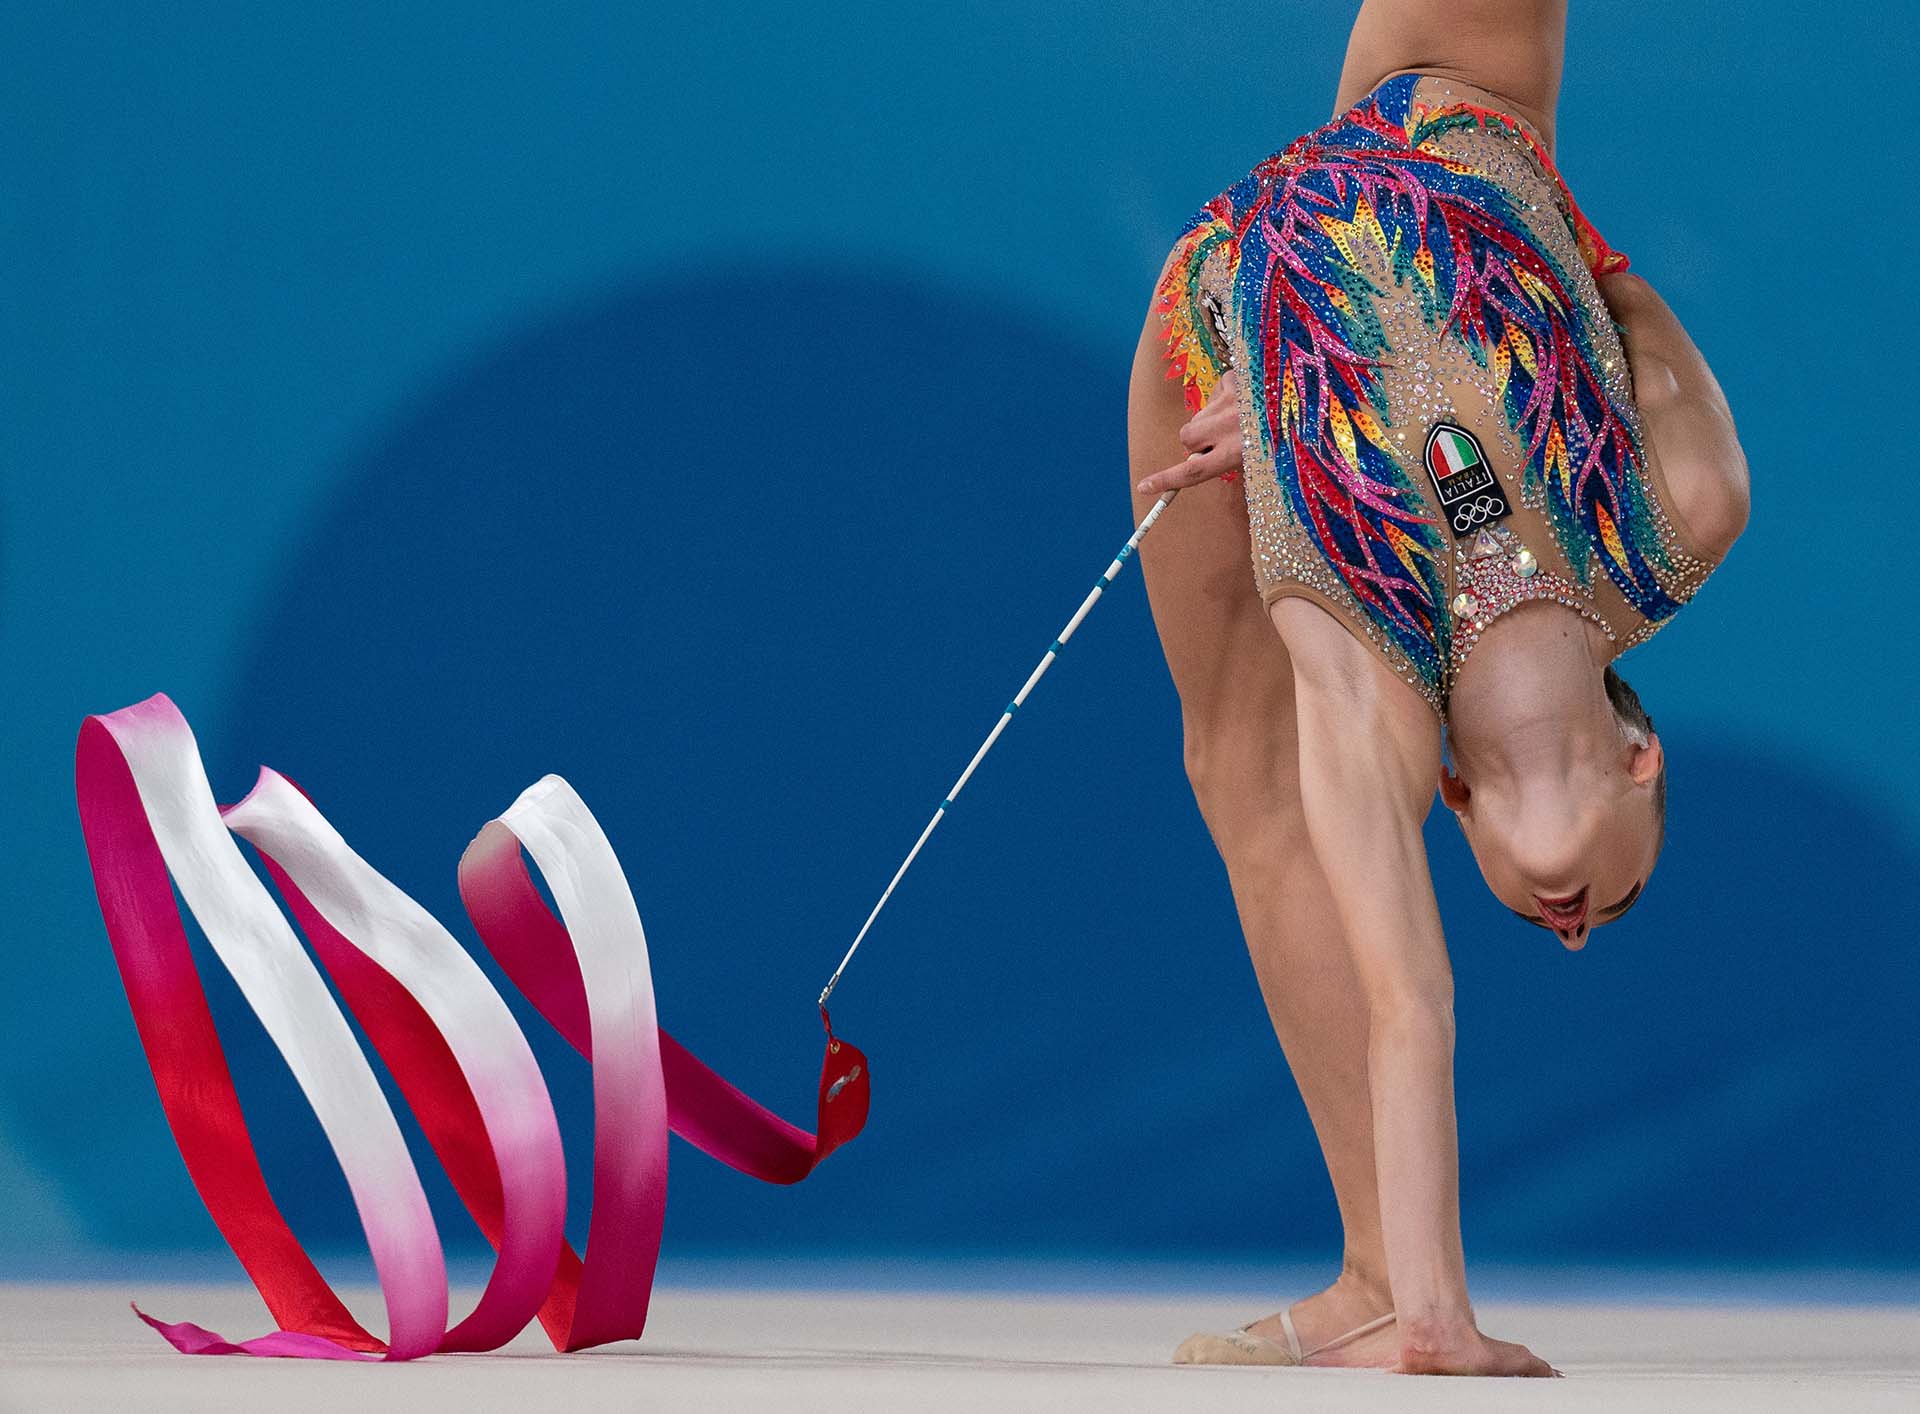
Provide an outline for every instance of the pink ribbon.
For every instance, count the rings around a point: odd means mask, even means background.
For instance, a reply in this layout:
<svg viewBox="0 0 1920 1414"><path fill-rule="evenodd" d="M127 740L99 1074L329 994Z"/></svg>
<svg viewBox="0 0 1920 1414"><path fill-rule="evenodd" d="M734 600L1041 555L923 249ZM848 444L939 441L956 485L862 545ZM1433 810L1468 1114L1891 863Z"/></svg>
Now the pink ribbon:
<svg viewBox="0 0 1920 1414"><path fill-rule="evenodd" d="M705 1066L657 1026L644 929L612 848L580 797L559 776L544 777L479 834L459 864L460 894L484 943L537 1010L592 1064L595 1116L593 1200L584 1258L565 1243L566 1176L552 1102L523 1033L476 963L429 913L359 857L295 785L269 768L239 804L217 807L188 724L164 694L82 724L75 765L81 820L106 927L167 1120L208 1212L254 1282L279 1330L237 1343L196 1325L141 1317L184 1353L404 1360L435 1352L496 1349L537 1317L557 1349L575 1350L643 1333L664 1218L669 1128L735 1169L770 1182L796 1183L866 1123L870 1079L866 1056L828 1031L813 1134L783 1121ZM175 888L291 1069L345 1173L386 1301L389 1336L383 1343L355 1320L298 1243L268 1192L193 962L174 894ZM460 1197L498 1256L476 1308L449 1331L447 1277L437 1231L398 1125L367 1060L292 925L242 856L235 834L252 843L343 1000L394 1078ZM560 916L545 906L525 865L529 855L540 870Z"/></svg>

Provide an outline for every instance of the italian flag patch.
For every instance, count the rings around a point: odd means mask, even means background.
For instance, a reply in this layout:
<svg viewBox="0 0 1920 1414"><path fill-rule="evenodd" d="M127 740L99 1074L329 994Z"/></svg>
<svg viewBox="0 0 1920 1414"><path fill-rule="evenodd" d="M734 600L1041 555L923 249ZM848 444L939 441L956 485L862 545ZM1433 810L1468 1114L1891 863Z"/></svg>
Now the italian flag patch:
<svg viewBox="0 0 1920 1414"><path fill-rule="evenodd" d="M1465 535L1512 513L1497 476L1493 473L1475 436L1465 429L1451 423L1439 423L1430 430L1425 449L1425 466L1447 522L1455 535Z"/></svg>
<svg viewBox="0 0 1920 1414"><path fill-rule="evenodd" d="M1443 465L1442 476L1464 471L1483 464L1479 449L1470 435L1454 428L1443 426L1435 431L1435 449Z"/></svg>

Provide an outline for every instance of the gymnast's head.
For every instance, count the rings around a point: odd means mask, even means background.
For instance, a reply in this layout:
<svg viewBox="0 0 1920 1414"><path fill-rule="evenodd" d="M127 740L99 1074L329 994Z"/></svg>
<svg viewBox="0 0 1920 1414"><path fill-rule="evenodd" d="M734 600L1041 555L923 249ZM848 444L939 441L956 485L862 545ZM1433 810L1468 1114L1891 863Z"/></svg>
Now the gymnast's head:
<svg viewBox="0 0 1920 1414"><path fill-rule="evenodd" d="M1567 733L1544 749L1462 755L1441 769L1440 793L1460 825L1487 884L1503 905L1529 923L1551 932L1571 951L1584 947L1593 929L1624 916L1645 889L1665 838L1666 768L1663 747L1635 690L1608 664L1600 683L1610 710L1610 724L1585 733Z"/></svg>

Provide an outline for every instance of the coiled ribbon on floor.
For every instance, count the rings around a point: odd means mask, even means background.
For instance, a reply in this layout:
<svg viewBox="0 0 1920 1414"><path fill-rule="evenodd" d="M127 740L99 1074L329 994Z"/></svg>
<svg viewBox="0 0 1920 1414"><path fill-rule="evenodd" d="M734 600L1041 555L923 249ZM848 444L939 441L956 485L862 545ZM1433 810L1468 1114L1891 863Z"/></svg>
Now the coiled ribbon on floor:
<svg viewBox="0 0 1920 1414"><path fill-rule="evenodd" d="M733 1168L772 1183L795 1183L863 1128L870 1100L867 1058L829 1031L814 1134L787 1123L728 1083L657 1027L644 929L614 851L581 798L557 775L541 779L481 831L459 863L460 894L485 946L540 1014L591 1062L595 1118L592 1206L584 1258L565 1243L566 1179L554 1107L526 1038L476 962L427 911L359 857L297 786L269 768L237 805L217 806L189 725L168 698L162 695L82 724L75 770L81 820L106 927L166 1116L198 1192L280 1329L236 1343L196 1325L141 1317L185 1353L398 1360L499 1347L537 1317L556 1349L573 1350L642 1335L660 1245L670 1129ZM390 1331L384 1342L359 1325L298 1243L268 1191L194 965L174 888L293 1072L342 1167L379 1275ZM345 1003L382 1059L465 1205L498 1256L477 1307L451 1329L444 1255L416 1167L371 1066L290 923L232 837L253 845ZM539 896L523 856L540 868L560 916Z"/></svg>

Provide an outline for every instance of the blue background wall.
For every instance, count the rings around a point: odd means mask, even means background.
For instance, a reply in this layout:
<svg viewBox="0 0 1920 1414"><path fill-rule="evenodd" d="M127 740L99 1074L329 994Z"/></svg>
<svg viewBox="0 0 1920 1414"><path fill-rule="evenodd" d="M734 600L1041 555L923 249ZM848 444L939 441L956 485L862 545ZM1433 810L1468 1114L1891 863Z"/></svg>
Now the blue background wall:
<svg viewBox="0 0 1920 1414"><path fill-rule="evenodd" d="M192 719L224 799L269 761L299 778L364 855L454 924L453 862L474 830L546 770L571 778L621 849L650 930L666 1025L750 1090L802 1118L818 1053L811 998L940 793L1130 524L1124 481L1125 376L1159 260L1192 206L1330 110L1349 4L1240 5L1236 16L1165 4L722 4L697 7L11 6L1 24L0 646L6 928L0 956L0 1262L16 1268L218 1248L165 1131L99 923L70 794L79 720L165 689ZM1510 919L1473 885L1442 886L1460 980L1460 1106L1469 1251L1509 1259L1910 1265L1920 1261L1911 906L1920 848L1910 577L1896 566L1910 461L1895 438L1913 376L1905 34L1853 8L1663 2L1576 6L1559 155L1588 212L1666 293L1717 366L1751 452L1759 510L1748 539L1681 623L1629 660L1673 756L1671 847L1646 904L1575 958ZM897 897L837 1003L878 1070L871 1132L799 1190L765 1189L676 1146L669 1251L1331 1255L1338 1229L1311 1135L1260 1008L1225 881L1182 778L1177 706L1132 574L1074 643ZM325 1249L356 1243L345 1187L262 1035L213 968L207 972L268 1167L298 1231ZM577 1151L589 1125L585 1069L530 1022ZM1442 878L1462 879L1463 850L1444 820L1431 833Z"/></svg>

